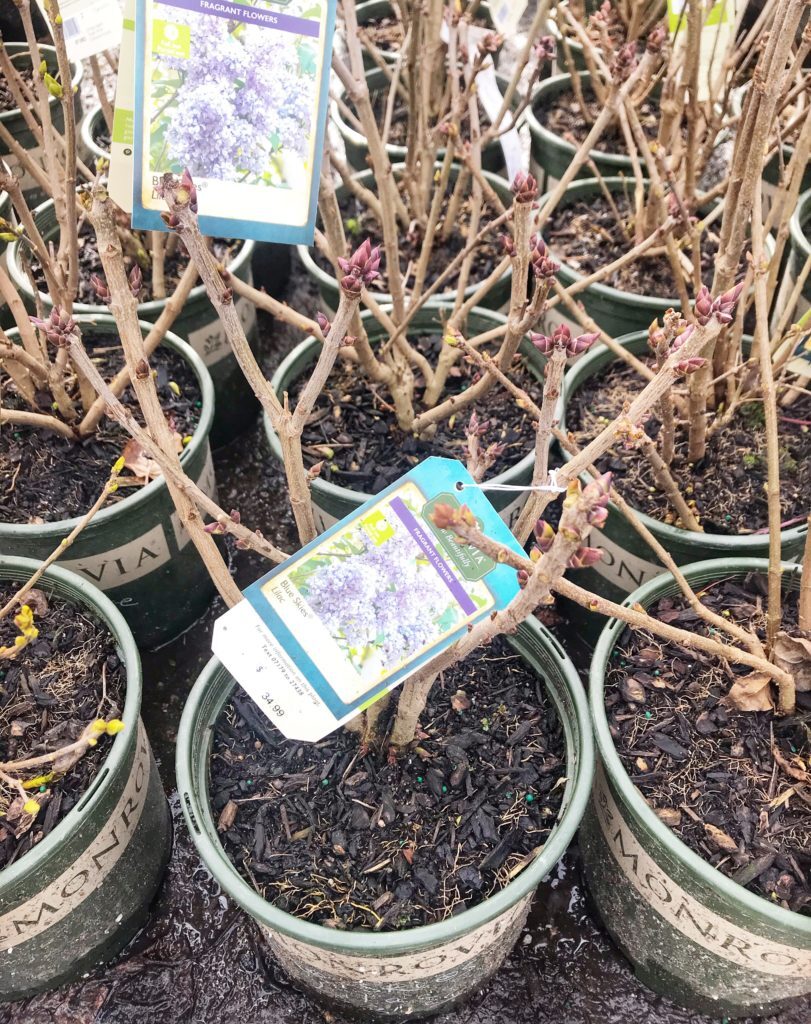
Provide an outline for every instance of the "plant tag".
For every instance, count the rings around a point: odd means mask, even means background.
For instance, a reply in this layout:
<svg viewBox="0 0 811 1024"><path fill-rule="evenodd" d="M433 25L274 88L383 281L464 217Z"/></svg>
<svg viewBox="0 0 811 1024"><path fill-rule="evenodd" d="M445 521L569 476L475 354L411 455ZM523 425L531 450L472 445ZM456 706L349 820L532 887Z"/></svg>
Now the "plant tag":
<svg viewBox="0 0 811 1024"><path fill-rule="evenodd" d="M517 31L522 16L528 5L528 0L495 0L490 6L492 17L497 30L504 36L514 35Z"/></svg>
<svg viewBox="0 0 811 1024"><path fill-rule="evenodd" d="M132 213L133 174L134 108L135 15L136 0L124 0L123 21L120 50L110 151L110 164L108 178L108 190L113 201L126 212Z"/></svg>
<svg viewBox="0 0 811 1024"><path fill-rule="evenodd" d="M726 54L736 20L736 0L716 0L707 12L708 3L701 4L703 22L700 35L700 48L698 78L698 102L706 102L717 94L723 83L723 76L727 73ZM687 37L686 26L690 0L667 0L669 32L675 37L675 46L685 46Z"/></svg>
<svg viewBox="0 0 811 1024"><path fill-rule="evenodd" d="M79 61L95 55L106 49L114 49L120 45L122 30L122 15L119 0L61 0L60 7L66 48L70 61ZM36 0L47 22L49 0Z"/></svg>
<svg viewBox="0 0 811 1024"><path fill-rule="evenodd" d="M438 528L428 518L436 504L468 505L485 534L523 554L518 542L462 464L452 459L429 458L248 588L244 600L216 620L211 648L227 669L286 737L315 743L369 706L462 636L470 625L507 606L518 591L516 570L458 542L452 531Z"/></svg>
<svg viewBox="0 0 811 1024"><path fill-rule="evenodd" d="M166 208L156 189L165 173L191 172L197 188L201 232L213 236L308 244L313 242L320 167L328 105L329 72L337 0L138 0L136 24L133 227L166 230L160 215Z"/></svg>

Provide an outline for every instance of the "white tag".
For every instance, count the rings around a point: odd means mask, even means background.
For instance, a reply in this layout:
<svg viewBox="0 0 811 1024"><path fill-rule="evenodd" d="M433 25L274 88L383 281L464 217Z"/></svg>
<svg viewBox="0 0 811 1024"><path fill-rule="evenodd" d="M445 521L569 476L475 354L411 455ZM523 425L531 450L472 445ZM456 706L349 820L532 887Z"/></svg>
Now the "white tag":
<svg viewBox="0 0 811 1024"><path fill-rule="evenodd" d="M135 19L136 0L125 0L118 73L116 87L114 120L111 140L108 188L111 198L122 210L132 213L132 204L134 162L133 139L134 127L134 91Z"/></svg>
<svg viewBox="0 0 811 1024"><path fill-rule="evenodd" d="M528 5L528 0L494 0L490 4L490 10L493 21L500 34L507 35L513 35L517 30L521 19Z"/></svg>
<svg viewBox="0 0 811 1024"><path fill-rule="evenodd" d="M723 78L727 73L726 56L736 21L736 5L739 0L716 0L709 11L702 11L702 27L700 35L700 50L698 76L698 102L706 102L719 92L723 83ZM687 38L686 22L688 13L688 0L668 0L668 23L671 34L676 33L675 47L685 47Z"/></svg>
<svg viewBox="0 0 811 1024"><path fill-rule="evenodd" d="M122 14L119 0L61 0L60 7L66 48L70 61L79 61L95 55L106 49L114 49L120 45L122 34ZM47 12L48 0L36 0L45 17L49 21Z"/></svg>

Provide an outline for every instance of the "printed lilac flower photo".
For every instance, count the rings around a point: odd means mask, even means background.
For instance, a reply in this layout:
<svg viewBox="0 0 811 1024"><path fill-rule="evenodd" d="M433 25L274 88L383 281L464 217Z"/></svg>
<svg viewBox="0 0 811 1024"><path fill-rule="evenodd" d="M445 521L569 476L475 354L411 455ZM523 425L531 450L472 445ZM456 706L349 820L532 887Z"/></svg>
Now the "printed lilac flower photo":
<svg viewBox="0 0 811 1024"><path fill-rule="evenodd" d="M332 538L290 574L291 581L336 642L359 675L371 683L402 666L408 659L460 626L468 617L409 531L389 508L384 507ZM478 609L488 603L489 595L484 588L473 599Z"/></svg>
<svg viewBox="0 0 811 1024"><path fill-rule="evenodd" d="M151 83L150 170L156 174L189 170L194 178L272 187L300 187L306 180L317 85L315 40L306 34L182 9L167 5L160 7L165 19L154 21ZM289 25L316 23L322 8L308 0L295 0L287 5L256 3L247 6L275 12L284 10Z"/></svg>

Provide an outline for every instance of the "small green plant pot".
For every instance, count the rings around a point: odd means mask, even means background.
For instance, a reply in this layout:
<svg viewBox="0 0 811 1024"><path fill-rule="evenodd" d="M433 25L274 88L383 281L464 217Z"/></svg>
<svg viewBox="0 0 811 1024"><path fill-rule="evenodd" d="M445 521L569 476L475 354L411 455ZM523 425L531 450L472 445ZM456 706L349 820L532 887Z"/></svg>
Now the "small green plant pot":
<svg viewBox="0 0 811 1024"><path fill-rule="evenodd" d="M18 144L23 149L41 165L44 155L19 108L0 112L0 122ZM16 156L12 154L7 144L0 140L0 159L7 163L11 172L19 178L25 199L29 206L35 206L47 198L34 177L20 166ZM77 147L80 148L78 127L82 112L80 91L83 69L81 62L71 62L72 84L74 94L74 114L77 126ZM9 43L2 44L16 67L31 67L30 49L26 43ZM64 133L64 114L60 100L49 95L49 108L54 127L58 133ZM52 46L39 45L40 53L51 75L56 75L58 71L56 52Z"/></svg>
<svg viewBox="0 0 811 1024"><path fill-rule="evenodd" d="M811 991L811 918L775 905L742 887L695 854L661 821L628 776L612 740L605 711L605 679L609 661L626 625L612 619L601 634L590 669L590 707L598 753L598 767L591 801L579 834L587 883L606 928L632 964L639 979L656 992L688 1008L719 1018L770 1014ZM695 590L720 579L767 571L768 560L734 557L692 564L684 572ZM662 597L680 593L671 575L666 573L635 591L624 603L649 607ZM794 590L799 587L799 566L785 563L784 588Z"/></svg>
<svg viewBox="0 0 811 1024"><path fill-rule="evenodd" d="M811 254L811 188L799 197L796 209L790 221L790 244L785 271L774 307L777 314L781 314L790 300L794 288L806 261ZM795 323L806 315L811 307L811 276L809 276L802 287L792 314L792 318ZM811 377L811 343L807 338L801 351L795 354L794 359L805 357L808 368L803 375ZM802 364L798 363L792 368L803 369Z"/></svg>
<svg viewBox="0 0 811 1024"><path fill-rule="evenodd" d="M321 268L314 258L315 248L302 245L297 245L298 253L306 273L318 286L322 301L329 310L336 311L339 301L339 285L331 270L327 271ZM500 309L509 301L512 272L510 267L481 303L489 309ZM513 199L509 184L505 179L489 172L484 172L484 176L508 209ZM376 191L374 172L368 169L353 176L362 186ZM455 302L456 290L439 291L432 299L438 302ZM391 295L370 290L371 294L380 305L391 304ZM449 189L453 186L459 171L458 165L454 164L450 172ZM347 197L349 191L342 185L335 190L339 201ZM395 164L393 168L394 175L399 178L404 170L405 164ZM466 299L473 295L478 285L472 284L465 289L464 295ZM363 238L358 237L357 242L352 244L353 249Z"/></svg>
<svg viewBox="0 0 811 1024"><path fill-rule="evenodd" d="M571 91L572 75L560 74L548 79L540 84L526 115L526 121L531 135L531 171L538 181L541 190L549 190L561 179L571 163L577 149L575 145L559 136L543 125L537 112L562 94ZM609 153L595 149L590 151L589 155L603 177L609 177L625 174L632 175L633 171L631 161L626 155ZM587 87L591 77L588 71L580 71L579 76L583 89ZM593 172L585 164L578 173L577 179L590 178Z"/></svg>
<svg viewBox="0 0 811 1024"><path fill-rule="evenodd" d="M163 477L156 478L116 504L107 504L92 519L58 563L103 590L124 616L140 647L156 647L189 627L206 609L214 592L212 581L174 507ZM213 497L216 492L213 464L208 440L214 413L214 394L210 377L199 356L178 337L168 332L162 345L179 353L193 370L200 387L202 402L198 427L180 459L188 476ZM36 524L0 523L0 556L21 555L43 561L78 524L79 518ZM118 332L113 317L104 314L75 316L81 328L108 335L118 344ZM144 336L151 325L141 321Z"/></svg>
<svg viewBox="0 0 811 1024"><path fill-rule="evenodd" d="M48 569L37 585L47 593L72 602L80 612L91 615L110 628L126 671L126 696L121 717L126 727L113 738L104 764L76 806L30 851L0 872L0 1001L18 1000L70 981L117 956L144 923L166 867L171 849L171 822L165 796L140 715L142 684L140 659L134 639L123 617L104 594L71 572L55 566ZM26 558L0 556L0 579L18 585L29 579L40 563Z"/></svg>
<svg viewBox="0 0 811 1024"><path fill-rule="evenodd" d="M102 147L97 141L97 133L105 126L103 113L100 105L96 105L87 112L82 120L80 127L80 133L81 147L93 162L100 160L108 161L110 156L109 150Z"/></svg>
<svg viewBox="0 0 811 1024"><path fill-rule="evenodd" d="M264 900L239 874L221 846L209 799L209 765L214 724L237 684L215 658L208 663L189 696L177 735L177 776L181 804L193 840L207 869L222 887L261 927L274 955L295 982L334 1009L364 1015L364 1019L405 1020L427 1016L458 1003L486 983L506 958L521 932L535 890L567 848L582 815L592 781L593 752L584 690L573 666L556 640L533 618L528 619L509 641L542 679L563 725L566 745L567 783L560 818L538 857L507 886L477 906L438 923L396 932L342 931L307 922L286 913Z"/></svg>
<svg viewBox="0 0 811 1024"><path fill-rule="evenodd" d="M366 0L356 5L356 15L358 26L362 29L372 21L380 18L392 16L393 12L392 4L386 0ZM491 28L493 24L489 6L486 2L481 2L478 7L476 16L485 20ZM378 67L373 58L364 47L363 54L364 67L369 71ZM381 51L381 55L386 62L390 64L396 63L398 51ZM498 54L496 54L496 64L498 61Z"/></svg>
<svg viewBox="0 0 811 1024"><path fill-rule="evenodd" d="M216 397L216 412L211 434L211 444L216 447L226 444L252 426L258 413L258 403L229 346L223 326L209 299L204 284L198 284L191 291L172 328L173 332L185 340L205 363L213 381ZM20 242L10 244L7 258L9 274L30 311L36 310L34 290L23 268ZM48 200L34 211L35 222L45 241L58 240L59 231L53 200ZM255 244L249 240L243 242L227 269L246 283L252 283L251 260ZM253 348L257 342L256 308L247 298L235 297L235 304L250 344ZM165 309L166 299L138 303L138 313L141 320L154 323ZM73 304L74 313L91 316L108 313L107 306L78 303ZM52 305L48 293L40 291L38 295L47 314Z"/></svg>
<svg viewBox="0 0 811 1024"><path fill-rule="evenodd" d="M356 171L365 171L369 169L369 147L365 136L350 125L345 119L337 103L333 103L332 118L344 142L348 164ZM487 171L497 173L503 172L505 163L503 150L497 138L485 146L482 151L482 167ZM366 72L366 81L371 95L387 87L389 79L383 71L376 66ZM388 143L385 148L391 164L404 163L408 155L408 150L406 146ZM443 161L445 154L445 148L437 150L437 161ZM499 75L499 84L503 92L508 83ZM341 90L338 95L345 100L345 91ZM517 128L523 121L523 115L518 120Z"/></svg>
<svg viewBox="0 0 811 1024"><path fill-rule="evenodd" d="M337 485L318 477L312 482L311 491L317 527L322 532L354 511L371 498L370 494ZM294 349L279 367L272 381L273 388L281 399L285 391L291 391L295 381L308 371L319 355L321 342L311 335ZM452 312L452 305L427 303L415 316L412 322L412 335L431 334L441 329L442 318L448 319ZM487 497L510 527L516 522L526 499L526 493L493 491ZM530 451L516 465L492 478L489 483L524 485L531 483L535 451ZM468 319L470 333L481 333L506 323L502 315L482 308L473 308ZM526 338L519 349L535 379L542 380L545 360ZM362 315L372 345L385 341L385 330L366 310ZM264 420L265 431L273 456L282 462L281 444L266 416Z"/></svg>
<svg viewBox="0 0 811 1024"><path fill-rule="evenodd" d="M603 549L603 560L593 567L576 570L571 577L574 582L599 595L616 602L622 602L629 593L659 576L664 570L654 553L615 506L610 503L608 518L600 529L592 529L590 543ZM743 535L728 535L699 533L663 523L642 513L638 513L640 519L680 566L711 559L767 558L769 548L768 532ZM603 345L597 346L569 368L564 378L559 420L561 431L567 431L566 408L580 388L618 358ZM800 558L808 528L803 524L782 530L782 554L785 559ZM594 638L605 623L605 618L586 611L577 605L570 607L570 615L590 638ZM647 354L647 332L639 332L617 339L618 343L636 356ZM571 456L564 452L563 457L568 462Z"/></svg>

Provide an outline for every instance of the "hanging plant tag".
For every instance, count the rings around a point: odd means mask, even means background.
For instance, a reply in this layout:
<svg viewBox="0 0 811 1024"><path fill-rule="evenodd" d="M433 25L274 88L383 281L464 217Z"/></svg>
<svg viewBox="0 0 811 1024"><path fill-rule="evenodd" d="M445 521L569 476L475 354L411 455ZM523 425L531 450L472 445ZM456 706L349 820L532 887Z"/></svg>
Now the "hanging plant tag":
<svg viewBox="0 0 811 1024"><path fill-rule="evenodd" d="M337 0L138 0L136 24L133 212L132 227L166 231L160 215L166 208L157 191L164 174L190 171L197 188L200 230L211 236L309 244L313 242L320 166L328 105L328 84Z"/></svg>
<svg viewBox="0 0 811 1024"><path fill-rule="evenodd" d="M111 198L119 207L127 212L132 213L134 122L135 9L137 0L124 0L123 19L110 150L110 162L108 180L108 187Z"/></svg>
<svg viewBox="0 0 811 1024"><path fill-rule="evenodd" d="M733 29L736 16L736 0L716 0L707 12L707 2L701 5L702 26L700 33L700 45L698 75L698 102L706 102L718 94L728 73L726 62L726 53ZM687 31L686 27L690 0L668 0L668 28L674 39L674 48L687 45Z"/></svg>
<svg viewBox="0 0 811 1024"><path fill-rule="evenodd" d="M522 548L462 464L452 459L429 458L248 588L242 601L215 622L212 651L287 738L316 742L345 723L465 634L470 625L505 607L519 590L515 570L461 543L451 531L436 527L429 517L437 504L468 505L484 534L522 553Z"/></svg>

